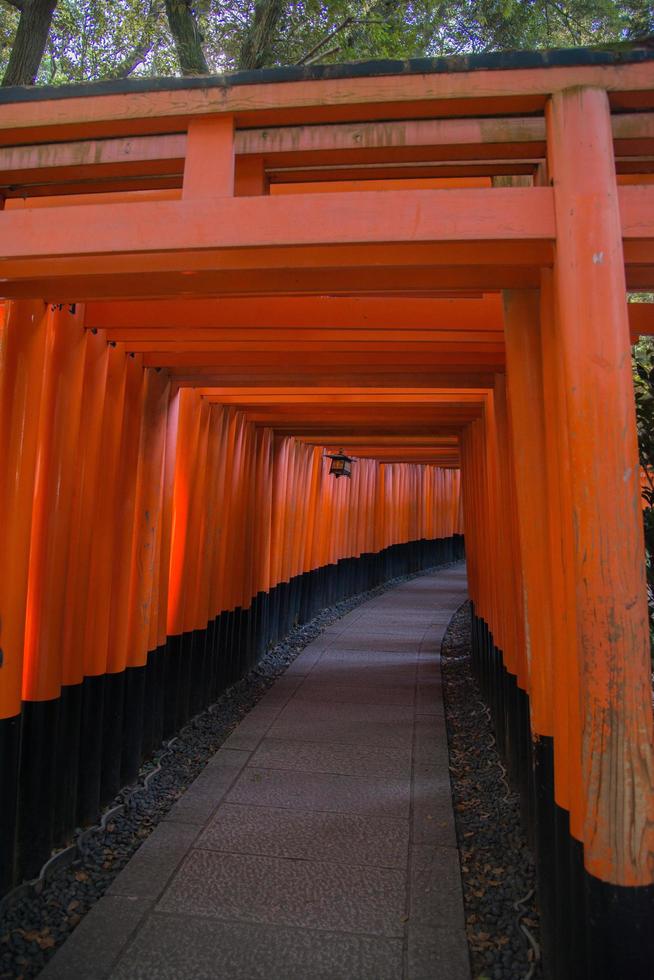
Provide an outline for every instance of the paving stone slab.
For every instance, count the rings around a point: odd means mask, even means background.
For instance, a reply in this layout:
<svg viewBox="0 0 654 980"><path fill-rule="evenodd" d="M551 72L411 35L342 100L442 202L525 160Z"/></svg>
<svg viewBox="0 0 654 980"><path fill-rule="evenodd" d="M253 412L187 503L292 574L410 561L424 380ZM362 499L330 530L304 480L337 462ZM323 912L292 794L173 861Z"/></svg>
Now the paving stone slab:
<svg viewBox="0 0 654 980"><path fill-rule="evenodd" d="M158 897L192 845L198 833L198 828L193 824L169 821L162 821L140 847L108 889L107 894L132 900L139 899L152 901Z"/></svg>
<svg viewBox="0 0 654 980"><path fill-rule="evenodd" d="M251 924L214 921L209 925L204 917L156 915L151 917L112 975L112 980L263 980L398 980L402 970L402 944L400 939L375 938Z"/></svg>
<svg viewBox="0 0 654 980"><path fill-rule="evenodd" d="M389 685L369 685L364 683L352 684L332 684L316 679L303 686L298 696L303 700L321 702L333 702L357 704L414 706L415 698L415 686L407 684L403 687L393 687Z"/></svg>
<svg viewBox="0 0 654 980"><path fill-rule="evenodd" d="M334 773L346 775L370 775L400 777L411 777L412 759L410 747L399 748L372 746L364 746L330 742L310 742L287 739L265 738L250 758L251 766L269 769L280 769L319 773Z"/></svg>
<svg viewBox="0 0 654 980"><path fill-rule="evenodd" d="M292 675L284 674L277 679L272 687L264 694L259 703L267 707L281 707L291 698L299 686L303 681L304 675L296 674Z"/></svg>
<svg viewBox="0 0 654 980"><path fill-rule="evenodd" d="M360 776L265 769L248 767L241 774L227 797L227 802L264 806L281 807L293 809L341 812L398 819L408 818L410 803L410 777L370 776Z"/></svg>
<svg viewBox="0 0 654 980"><path fill-rule="evenodd" d="M459 859L457 848L413 844L410 853L410 893L409 928L440 929L445 928L451 931L464 931L465 925Z"/></svg>
<svg viewBox="0 0 654 980"><path fill-rule="evenodd" d="M42 980L105 980L110 976L113 965L142 922L147 912L147 905L137 900L123 897L103 896L89 912L39 975Z"/></svg>
<svg viewBox="0 0 654 980"><path fill-rule="evenodd" d="M340 663L324 664L324 669L309 676L297 693L296 700L308 700L307 694L318 693L321 684L328 688L344 688L351 686L356 689L373 690L382 696L396 692L403 697L414 697L416 689L416 680L415 671L391 665L387 668L379 667L365 668L353 667L349 670Z"/></svg>
<svg viewBox="0 0 654 980"><path fill-rule="evenodd" d="M199 848L227 852L332 862L350 865L366 865L391 868L406 868L408 859L409 828L407 821L403 820L327 812L303 811L266 807L226 804L221 806L197 841Z"/></svg>
<svg viewBox="0 0 654 980"><path fill-rule="evenodd" d="M306 689L320 684L340 686L352 685L356 687L381 687L402 690L413 690L416 685L416 667L414 662L408 663L404 660L399 662L389 659L385 663L383 658L359 660L360 654L352 654L346 657L341 656L327 657L304 679L295 693L297 698L302 700Z"/></svg>
<svg viewBox="0 0 654 980"><path fill-rule="evenodd" d="M206 768L209 769L216 767L221 768L223 767L240 769L249 760L251 753L243 750L228 749L222 746L209 761Z"/></svg>
<svg viewBox="0 0 654 980"><path fill-rule="evenodd" d="M271 726L282 710L279 705L268 705L260 701L241 719L238 725L238 730L242 733L253 733L266 732Z"/></svg>
<svg viewBox="0 0 654 980"><path fill-rule="evenodd" d="M294 698L283 710L269 732L271 737L315 741L333 741L363 745L374 745L401 748L411 744L413 739L413 709L406 706L394 705L353 705L336 702L325 703L304 701Z"/></svg>
<svg viewBox="0 0 654 980"><path fill-rule="evenodd" d="M416 709L421 715L429 714L440 718L444 717L444 708L442 700L442 690L438 684L432 689L419 688L417 693L415 703Z"/></svg>
<svg viewBox="0 0 654 980"><path fill-rule="evenodd" d="M405 875L403 871L356 866L348 867L336 863L289 860L256 856L228 854L193 849L160 900L156 910L174 913L206 915L226 920L266 923L342 932L399 937L403 935L405 898Z"/></svg>
<svg viewBox="0 0 654 980"><path fill-rule="evenodd" d="M409 931L406 974L406 980L470 980L471 974L467 940L464 932L452 932L446 929L423 930L417 929Z"/></svg>
<svg viewBox="0 0 654 980"><path fill-rule="evenodd" d="M164 821L182 822L202 827L213 813L237 777L243 763L239 764L215 764L206 766L190 785L164 818ZM245 752L236 753L226 749L232 755L249 758L249 754Z"/></svg>
<svg viewBox="0 0 654 980"><path fill-rule="evenodd" d="M449 765L449 753L444 712L425 715L417 715L415 721L415 739L414 756L417 764L422 765L440 766L446 772Z"/></svg>
<svg viewBox="0 0 654 980"><path fill-rule="evenodd" d="M223 748L242 751L249 753L256 749L259 743L264 736L265 732L255 732L253 733L243 732L237 727L227 738L223 744Z"/></svg>
<svg viewBox="0 0 654 980"><path fill-rule="evenodd" d="M416 671L415 657L398 656L392 653L359 653L340 650L334 653L329 652L303 680L315 681L319 678L327 681L333 678L346 677L351 678L353 683L375 684L381 686L386 685L415 683Z"/></svg>
<svg viewBox="0 0 654 980"><path fill-rule="evenodd" d="M457 843L454 816L452 808L451 789L449 773L441 767L415 767L413 776L412 839L416 844L429 844L456 848Z"/></svg>
<svg viewBox="0 0 654 980"><path fill-rule="evenodd" d="M408 656L416 656L417 642L400 636L390 638L386 635L366 636L358 637L348 633L340 637L330 644L329 651L340 649L350 651L373 651L378 654L383 652L398 653L403 653Z"/></svg>

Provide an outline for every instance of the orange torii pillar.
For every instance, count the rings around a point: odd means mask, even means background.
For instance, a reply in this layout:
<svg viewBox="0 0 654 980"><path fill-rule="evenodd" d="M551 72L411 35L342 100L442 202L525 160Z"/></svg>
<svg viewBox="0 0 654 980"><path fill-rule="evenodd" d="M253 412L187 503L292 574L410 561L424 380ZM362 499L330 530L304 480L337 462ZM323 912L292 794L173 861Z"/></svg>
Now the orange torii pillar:
<svg viewBox="0 0 654 980"><path fill-rule="evenodd" d="M574 537L573 567L576 604L577 644L565 652L577 668L579 684L580 765L583 809L580 821L588 912L588 971L593 978L651 978L654 959L654 771L650 667L638 464L623 253L608 96L602 89L577 88L554 94L547 107L548 164L553 183L557 234L554 285L557 328L549 339L558 355L567 412L552 421L562 425L561 446L569 450L569 496Z"/></svg>
<svg viewBox="0 0 654 980"><path fill-rule="evenodd" d="M23 301L9 305L0 334L0 525L0 716L0 895L13 884L17 874L15 863L19 789L24 641L33 497L38 445L40 407L48 321L45 304L40 301Z"/></svg>
<svg viewBox="0 0 654 980"><path fill-rule="evenodd" d="M555 490L553 473L549 486L546 444L546 419L541 338L540 297L537 289L505 292L505 330L508 400L513 452L513 476L515 489L525 637L529 676L529 708L535 815L535 837L544 957L552 976L559 975L550 960L555 952L555 919L558 894L563 893L562 903L568 897L567 874L557 880L555 860L554 722L553 718L555 651L565 650L565 640L559 635L559 644L555 645L555 623L560 620L560 610L554 606L551 586L550 525L558 516L558 494ZM565 732L556 741L557 753L563 752L563 763L567 762L568 748ZM569 936L560 951L570 950ZM564 671L566 657L556 667ZM565 921L570 922L570 910L566 907ZM567 766L561 765L556 767L567 775ZM549 410L555 410L551 396Z"/></svg>

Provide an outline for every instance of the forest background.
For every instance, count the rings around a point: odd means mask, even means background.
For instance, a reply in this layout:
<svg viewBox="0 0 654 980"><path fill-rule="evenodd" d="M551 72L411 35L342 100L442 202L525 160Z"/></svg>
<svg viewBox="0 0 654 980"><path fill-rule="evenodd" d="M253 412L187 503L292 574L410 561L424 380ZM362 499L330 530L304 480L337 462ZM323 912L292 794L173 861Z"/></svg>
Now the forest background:
<svg viewBox="0 0 654 980"><path fill-rule="evenodd" d="M100 0L0 0L0 70L4 84L62 83L119 77L211 73L282 65L339 62L372 58L400 58L521 49L626 43L654 33L654 4L645 0L455 0L324 0Z"/></svg>

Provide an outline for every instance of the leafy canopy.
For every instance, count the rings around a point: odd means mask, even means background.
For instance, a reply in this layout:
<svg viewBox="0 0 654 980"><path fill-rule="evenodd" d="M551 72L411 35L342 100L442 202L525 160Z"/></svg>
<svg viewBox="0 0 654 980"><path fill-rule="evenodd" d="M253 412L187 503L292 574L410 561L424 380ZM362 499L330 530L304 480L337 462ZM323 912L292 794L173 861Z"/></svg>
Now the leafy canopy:
<svg viewBox="0 0 654 980"><path fill-rule="evenodd" d="M567 0L414 0L224 0L57 0L43 55L36 69L36 83L59 83L133 75L168 75L180 73L180 24L184 22L190 33L185 43L198 45L196 53L212 73L241 67L319 62L341 62L356 59L434 55L606 43L638 37L654 31L654 10L648 0ZM16 35L19 18L44 0L0 0L0 71L4 74Z"/></svg>

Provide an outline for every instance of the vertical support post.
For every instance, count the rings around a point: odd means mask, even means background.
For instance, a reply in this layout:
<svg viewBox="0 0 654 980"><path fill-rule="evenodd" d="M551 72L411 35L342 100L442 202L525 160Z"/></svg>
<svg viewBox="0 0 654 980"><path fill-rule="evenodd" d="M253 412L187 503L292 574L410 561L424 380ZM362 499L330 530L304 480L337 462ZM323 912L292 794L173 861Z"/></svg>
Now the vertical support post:
<svg viewBox="0 0 654 980"><path fill-rule="evenodd" d="M44 304L40 301L19 301L8 303L5 322L0 331L0 509L0 693L0 793L3 803L0 807L0 892L6 891L16 880L15 855L19 766L21 733L21 707L25 624L33 495L36 467L47 319Z"/></svg>
<svg viewBox="0 0 654 980"><path fill-rule="evenodd" d="M590 971L595 978L624 975L634 979L649 976L654 955L654 934L647 923L654 898L654 772L650 672L638 464L622 244L608 96L602 89L578 88L555 93L547 107L548 161L554 187L557 232L555 282L571 467L570 488L575 539L574 567L576 584L584 803L584 853L590 904Z"/></svg>
<svg viewBox="0 0 654 980"><path fill-rule="evenodd" d="M504 649L505 663L510 660L514 665L513 676L505 677L509 722L513 735L513 757L514 777L517 781L521 798L522 819L529 838L533 839L533 811L531 769L529 698L531 678L525 642L523 569L520 559L516 494L513 470L513 448L509 422L505 374L496 374L493 392L498 483L498 495L497 499L499 530L496 560L502 564L501 596L503 617L506 622L505 644L511 649L510 659Z"/></svg>
<svg viewBox="0 0 654 980"><path fill-rule="evenodd" d="M574 978L585 971L586 955L583 847L584 797L581 773L581 724L579 688L579 663L574 555L575 551L566 396L559 319L557 315L553 269L541 269L540 310L543 396L546 407L545 450L548 496L549 564L551 609L556 612L551 621L553 652L553 730L555 857L554 873L556 894L555 938L552 972L557 976Z"/></svg>
<svg viewBox="0 0 654 980"><path fill-rule="evenodd" d="M546 418L541 357L540 298L537 290L516 290L504 292L504 331L506 350L508 402L513 451L512 455L518 529L519 563L522 570L522 600L524 616L525 644L530 680L530 713L535 804L536 849L544 956L547 960L554 948L553 922L556 905L554 866L553 653L552 628L555 616L550 593L549 526L550 495L547 480L545 437Z"/></svg>
<svg viewBox="0 0 654 980"><path fill-rule="evenodd" d="M216 115L192 119L189 124L186 156L184 168L182 195L184 199L201 199L234 196L234 121L232 115Z"/></svg>
<svg viewBox="0 0 654 980"><path fill-rule="evenodd" d="M108 801L115 796L121 785L122 749L128 734L141 723L140 716L129 716L125 710L129 656L129 601L131 582L139 445L143 411L144 387L144 373L140 356L128 355L125 359L125 381L121 432L116 479L116 490L112 520L115 530L111 583L111 597L106 672L104 683L102 768L101 798Z"/></svg>
<svg viewBox="0 0 654 980"><path fill-rule="evenodd" d="M125 397L126 370L125 355L122 345L108 347L101 425L93 460L87 460L87 465L94 465L94 471L85 487L85 496L90 495L88 503L88 517L93 530L92 538L86 540L89 545L86 573L88 602L83 611L84 621L83 649L84 653L84 679L81 714L80 762L78 790L78 819L83 823L91 823L96 819L101 799L102 777L102 752L111 605L112 573L116 539L116 506L118 490L117 478L120 460L120 447Z"/></svg>
<svg viewBox="0 0 654 980"><path fill-rule="evenodd" d="M69 780L72 752L76 747L77 693L62 690L65 589L70 546L70 526L75 485L84 367L85 342L82 315L52 309L48 315L47 340L39 423L30 548L23 675L23 725L21 755L21 826L19 848L25 874L34 874L67 830L61 814L73 812L72 786Z"/></svg>
<svg viewBox="0 0 654 980"><path fill-rule="evenodd" d="M128 625L128 670L126 678L125 707L127 722L122 754L122 780L126 783L135 779L142 756L148 755L155 746L155 728L154 723L161 686L159 665L163 658L158 648L156 624L158 613L158 570L161 559L161 545L163 490L163 473L170 383L167 377L153 369L144 369L144 396L136 477L135 520L132 548Z"/></svg>

